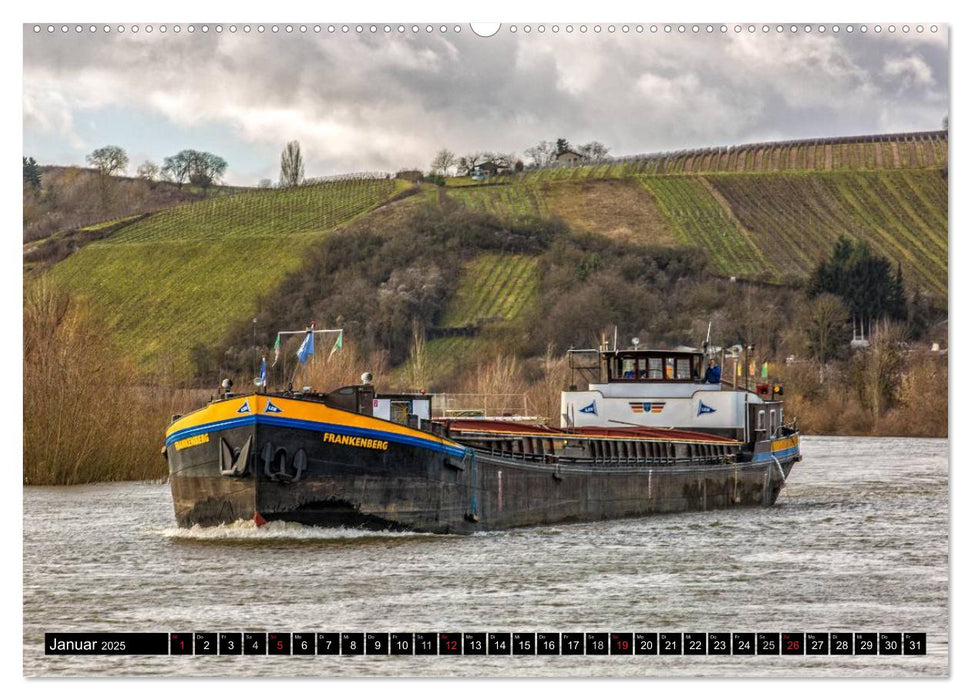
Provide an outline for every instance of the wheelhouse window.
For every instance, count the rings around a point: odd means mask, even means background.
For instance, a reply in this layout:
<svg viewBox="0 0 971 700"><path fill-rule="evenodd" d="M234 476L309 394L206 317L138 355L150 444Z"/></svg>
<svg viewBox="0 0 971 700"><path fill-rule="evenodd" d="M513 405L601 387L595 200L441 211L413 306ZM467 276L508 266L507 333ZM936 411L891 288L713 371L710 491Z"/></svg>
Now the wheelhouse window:
<svg viewBox="0 0 971 700"><path fill-rule="evenodd" d="M692 379L691 364L690 358L686 357L676 358L676 378L682 380L688 380Z"/></svg>
<svg viewBox="0 0 971 700"><path fill-rule="evenodd" d="M607 381L661 381L665 380L685 382L700 381L701 355L684 354L668 355L664 353L650 354L642 351L638 353L609 354L605 359L609 377Z"/></svg>
<svg viewBox="0 0 971 700"><path fill-rule="evenodd" d="M658 380L663 378L663 365L662 358L658 357L648 357L648 378Z"/></svg>

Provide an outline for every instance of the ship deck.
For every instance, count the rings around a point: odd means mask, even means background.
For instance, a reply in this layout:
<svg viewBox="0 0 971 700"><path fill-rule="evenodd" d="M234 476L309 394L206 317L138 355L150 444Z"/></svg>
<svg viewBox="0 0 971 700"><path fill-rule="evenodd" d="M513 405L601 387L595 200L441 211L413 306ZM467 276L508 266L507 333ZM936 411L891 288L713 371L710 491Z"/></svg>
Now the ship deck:
<svg viewBox="0 0 971 700"><path fill-rule="evenodd" d="M444 422L452 433L488 435L499 437L506 436L510 437L523 436L553 438L574 438L622 440L641 440L675 442L684 442L740 445L736 439L701 432L636 426L612 428L595 427L557 428L534 424L512 423L500 420L476 419L450 419Z"/></svg>

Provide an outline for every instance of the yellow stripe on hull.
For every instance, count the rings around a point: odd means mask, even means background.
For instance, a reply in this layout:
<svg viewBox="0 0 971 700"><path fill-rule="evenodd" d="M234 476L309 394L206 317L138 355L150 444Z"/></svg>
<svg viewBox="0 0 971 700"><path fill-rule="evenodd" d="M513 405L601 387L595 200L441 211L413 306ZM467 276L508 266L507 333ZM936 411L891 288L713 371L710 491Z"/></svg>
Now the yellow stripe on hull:
<svg viewBox="0 0 971 700"><path fill-rule="evenodd" d="M798 435L794 435L786 438L777 439L772 441L770 447L772 452L790 449L798 446L799 442Z"/></svg>
<svg viewBox="0 0 971 700"><path fill-rule="evenodd" d="M176 432L212 423L256 416L274 417L344 426L390 434L437 443L443 446L464 451L463 446L446 439L402 425L381 419L333 408L317 402L273 396L252 394L214 403L184 416L170 425L166 432L166 438ZM280 411L267 411L268 401Z"/></svg>

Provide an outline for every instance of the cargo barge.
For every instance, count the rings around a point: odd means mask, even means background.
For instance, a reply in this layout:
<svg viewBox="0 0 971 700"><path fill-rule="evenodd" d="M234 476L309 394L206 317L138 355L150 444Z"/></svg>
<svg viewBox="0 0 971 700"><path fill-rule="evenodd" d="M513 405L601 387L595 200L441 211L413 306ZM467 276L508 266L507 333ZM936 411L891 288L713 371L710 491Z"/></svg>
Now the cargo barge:
<svg viewBox="0 0 971 700"><path fill-rule="evenodd" d="M433 396L422 394L379 395L366 374L362 383L323 393L307 388L301 391L233 393L228 389L197 411L174 418L164 439L176 519L181 527L208 526L252 518L259 524L276 519L313 525L460 533L575 521L589 521L774 504L795 462L801 459L798 432L784 421L781 389L753 391L703 379L708 354L692 350L611 350L583 351L597 360L585 368L594 372L583 391L574 386L561 394L560 428L523 420L521 416L475 414L432 416Z"/></svg>

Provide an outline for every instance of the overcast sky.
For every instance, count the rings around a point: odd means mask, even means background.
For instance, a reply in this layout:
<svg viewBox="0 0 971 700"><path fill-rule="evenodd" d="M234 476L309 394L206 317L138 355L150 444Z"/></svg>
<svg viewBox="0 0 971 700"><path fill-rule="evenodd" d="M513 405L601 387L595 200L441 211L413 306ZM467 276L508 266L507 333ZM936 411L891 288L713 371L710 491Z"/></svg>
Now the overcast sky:
<svg viewBox="0 0 971 700"><path fill-rule="evenodd" d="M339 32L278 32L221 32L157 31L91 32L32 32L33 25L24 26L24 152L44 164L83 164L85 153L110 143L129 151L129 174L146 158L158 162L184 148L211 151L228 160L227 183L245 185L279 177L279 154L287 140L301 141L309 176L412 167L427 169L437 149L446 147L460 154L476 149L521 153L538 141L565 137L576 145L598 139L618 155L767 140L937 129L949 108L948 29L901 32L828 31L757 32L692 33L636 31L594 32L592 23L586 33L547 30L510 33L507 25L491 38L476 37L465 24L460 32L396 32Z"/></svg>

